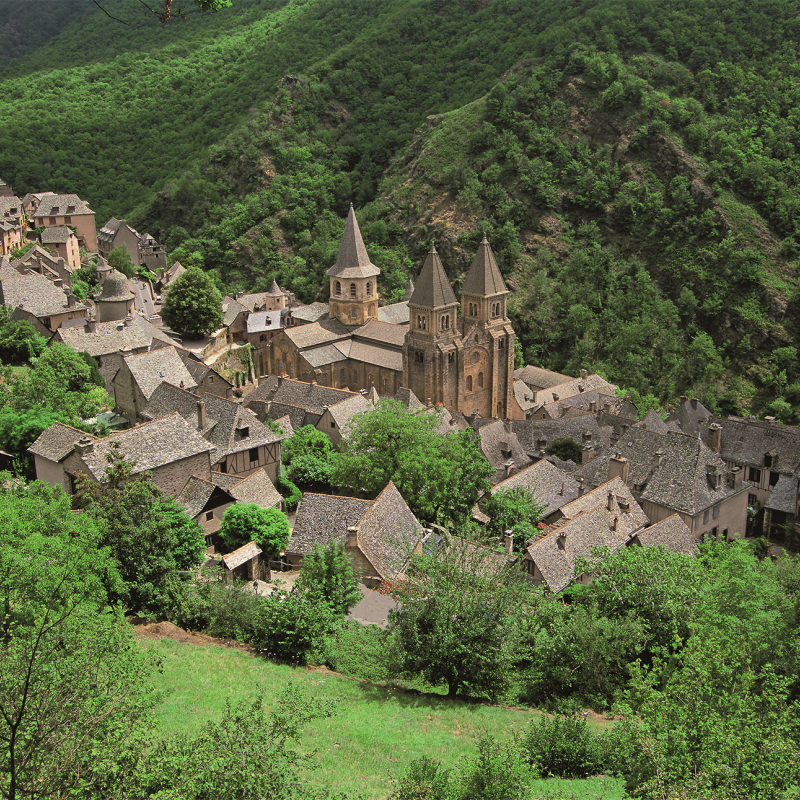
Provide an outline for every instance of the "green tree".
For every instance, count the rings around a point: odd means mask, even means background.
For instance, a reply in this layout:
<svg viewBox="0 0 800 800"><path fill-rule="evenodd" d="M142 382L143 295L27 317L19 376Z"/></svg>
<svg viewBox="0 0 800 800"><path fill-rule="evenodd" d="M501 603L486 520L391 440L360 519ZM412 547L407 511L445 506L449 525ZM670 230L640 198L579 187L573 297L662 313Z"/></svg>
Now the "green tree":
<svg viewBox="0 0 800 800"><path fill-rule="evenodd" d="M547 448L546 453L565 461L571 460L580 466L582 459L582 447L569 437L565 437L553 441L551 445Z"/></svg>
<svg viewBox="0 0 800 800"><path fill-rule="evenodd" d="M278 556L288 543L290 532L287 516L275 508L262 508L253 502L249 504L234 504L227 509L223 517L219 535L223 545L229 553L251 541L255 542L263 553L269 575L269 561Z"/></svg>
<svg viewBox="0 0 800 800"><path fill-rule="evenodd" d="M363 599L359 587L359 575L354 571L351 559L345 550L345 542L332 539L326 547L316 543L313 551L304 557L298 584L301 590L319 594L338 613L344 615Z"/></svg>
<svg viewBox="0 0 800 800"><path fill-rule="evenodd" d="M514 536L514 552L521 552L525 550L527 539L531 536L535 526L540 520L546 506L538 502L533 492L521 487L515 487L508 489L502 489L492 494L485 508L485 512L491 519L489 529L492 534L499 537L503 537L507 531L511 530Z"/></svg>
<svg viewBox="0 0 800 800"><path fill-rule="evenodd" d="M6 320L0 327L0 361L27 361L41 355L47 344L47 340L37 332L33 326L26 320Z"/></svg>
<svg viewBox="0 0 800 800"><path fill-rule="evenodd" d="M184 336L191 338L200 338L208 333L221 327L223 322L222 297L207 274L195 267L190 267L176 279L165 296L162 311L163 320L174 330Z"/></svg>
<svg viewBox="0 0 800 800"><path fill-rule="evenodd" d="M311 455L325 460L333 450L330 438L311 424L298 428L291 437L282 443L281 450L283 464L290 464L294 458L303 455Z"/></svg>
<svg viewBox="0 0 800 800"><path fill-rule="evenodd" d="M127 249L123 244L110 251L107 261L109 265L129 278L133 277L136 271L136 268Z"/></svg>
<svg viewBox="0 0 800 800"><path fill-rule="evenodd" d="M373 410L355 416L345 432L344 450L335 464L334 483L375 497L392 480L413 512L420 518L460 527L465 524L478 497L490 488L489 478L493 470L480 451L479 443L473 438L470 431L438 433L440 418L436 412L409 410L393 399L379 401Z"/></svg>

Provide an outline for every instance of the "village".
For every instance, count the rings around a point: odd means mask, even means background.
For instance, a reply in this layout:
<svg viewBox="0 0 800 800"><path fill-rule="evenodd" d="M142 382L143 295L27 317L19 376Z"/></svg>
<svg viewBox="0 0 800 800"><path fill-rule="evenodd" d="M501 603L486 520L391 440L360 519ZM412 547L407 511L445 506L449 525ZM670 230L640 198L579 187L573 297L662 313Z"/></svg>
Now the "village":
<svg viewBox="0 0 800 800"><path fill-rule="evenodd" d="M204 528L208 557L218 559L228 580L262 581L271 569L295 571L316 545L342 539L367 591L402 581L409 559L433 538L455 533L420 522L391 480L375 498L306 492L290 517L291 536L283 553L265 554L252 542L231 553L221 552L218 534L225 510L241 502L286 511L286 498L281 492L282 444L307 425L327 435L333 448L343 447L351 422L392 400L411 412L436 417L432 437L468 430L492 469L491 487L472 509L472 523L489 529L491 497L508 490L533 494L542 509L535 532L516 553L511 532L480 544L500 560L521 559L527 579L556 593L592 576L576 573L576 564L598 548L654 547L691 555L701 540L766 536L774 554L796 549L800 467L800 430L771 419L716 418L695 398L685 397L668 416L651 409L642 419L630 399L598 374L565 375L515 363L515 334L507 313L508 290L486 239L480 245L457 299L434 247L400 303L380 305L378 269L370 260L351 206L336 263L330 267L330 301L301 305L274 281L269 291L222 298L223 325L199 341L188 341L167 328L161 316L162 302L186 271L177 261L169 266L163 246L114 217L98 229L91 206L74 194L35 193L19 198L0 181L0 293L11 320L27 320L41 335L95 359L115 408L102 416L111 433L101 438L56 422L29 446L37 478L74 494L79 475L102 482L110 451L117 449ZM99 283L92 296L80 299L72 291L73 274L93 258ZM108 264L110 253L124 246L138 272L130 279Z"/></svg>

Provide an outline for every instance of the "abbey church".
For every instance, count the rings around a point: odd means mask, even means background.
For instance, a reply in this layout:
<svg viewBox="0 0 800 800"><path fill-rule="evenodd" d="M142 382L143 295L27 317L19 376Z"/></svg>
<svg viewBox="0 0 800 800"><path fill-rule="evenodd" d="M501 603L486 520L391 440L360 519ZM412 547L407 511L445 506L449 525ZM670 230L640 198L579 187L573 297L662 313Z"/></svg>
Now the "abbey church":
<svg viewBox="0 0 800 800"><path fill-rule="evenodd" d="M510 418L513 399L513 367L515 335L507 314L508 292L488 242L484 237L463 284L460 303L456 298L435 248L430 250L415 285L410 284L403 302L381 307L377 282L380 270L369 258L351 205L336 263L328 271L331 297L326 312L307 324L292 324L291 317L284 328L270 339L261 355L262 373L291 377L332 387L375 391L382 396L393 396L402 386L411 390L421 400L467 414L477 412L483 417Z"/></svg>

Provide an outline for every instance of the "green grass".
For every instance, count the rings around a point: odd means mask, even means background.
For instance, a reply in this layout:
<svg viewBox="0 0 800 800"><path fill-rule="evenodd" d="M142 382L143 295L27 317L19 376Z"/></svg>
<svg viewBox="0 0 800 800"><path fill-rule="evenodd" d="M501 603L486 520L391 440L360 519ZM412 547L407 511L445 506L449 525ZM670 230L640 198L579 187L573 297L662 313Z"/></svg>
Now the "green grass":
<svg viewBox="0 0 800 800"><path fill-rule="evenodd" d="M338 713L333 718L311 722L302 740L302 749L316 752L318 768L311 775L312 782L365 798L386 798L410 761L425 754L440 760L446 768L456 768L463 757L474 755L478 738L487 732L501 741L508 741L534 718L534 712L518 711L476 703L455 702L340 677L333 674L277 665L231 649L181 644L167 639L143 644L152 649L162 658L162 671L154 677L155 686L163 698L155 712L157 726L163 735L196 734L205 722L219 717L228 698L233 702L252 696L260 685L267 706L274 702L289 681L298 682L318 697L338 700ZM572 798L598 798L616 800L624 797L621 781L601 777L582 781L547 780L534 782L537 796L557 800Z"/></svg>

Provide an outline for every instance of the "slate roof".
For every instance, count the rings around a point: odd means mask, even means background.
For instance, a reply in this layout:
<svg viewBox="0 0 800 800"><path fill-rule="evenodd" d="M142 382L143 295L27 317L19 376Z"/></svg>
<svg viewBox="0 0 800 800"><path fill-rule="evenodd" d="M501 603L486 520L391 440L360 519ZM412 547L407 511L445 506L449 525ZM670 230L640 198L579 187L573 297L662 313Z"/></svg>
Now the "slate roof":
<svg viewBox="0 0 800 800"><path fill-rule="evenodd" d="M219 391L225 391L226 388L231 388L232 384L218 372L195 357L193 353L178 346L176 350L184 365L198 386L203 382L211 372L214 381L218 381L220 387ZM172 340L172 344L178 344Z"/></svg>
<svg viewBox="0 0 800 800"><path fill-rule="evenodd" d="M265 470L261 469L235 484L228 490L232 497L241 503L254 503L262 508L279 507L283 498L275 488Z"/></svg>
<svg viewBox="0 0 800 800"><path fill-rule="evenodd" d="M552 514L566 504L578 497L579 487L578 481L573 477L546 460L542 460L524 469L492 487L491 494L503 490L521 488L530 490L538 501L546 506L541 516L546 517Z"/></svg>
<svg viewBox="0 0 800 800"><path fill-rule="evenodd" d="M344 389L339 389L313 384L291 379L286 379L278 386L276 381L266 380L245 398L243 405L247 407L250 403L255 401L272 402L289 406L299 407L318 415L322 415L324 406L330 406L343 400L359 395Z"/></svg>
<svg viewBox="0 0 800 800"><path fill-rule="evenodd" d="M346 361L349 358L334 344L328 344L317 348L307 349L302 352L302 356L308 363L312 367L317 368L342 361Z"/></svg>
<svg viewBox="0 0 800 800"><path fill-rule="evenodd" d="M627 485L619 477L609 481L563 505L560 509L561 514L568 519L572 519L603 504L611 514L618 517L620 529L629 533L648 524L649 520Z"/></svg>
<svg viewBox="0 0 800 800"><path fill-rule="evenodd" d="M233 474L222 473L217 471L211 470L211 481L217 486L227 491L241 481L241 476Z"/></svg>
<svg viewBox="0 0 800 800"><path fill-rule="evenodd" d="M470 294L485 297L502 294L507 294L508 290L503 279L485 234L483 240L480 245L462 286L462 294Z"/></svg>
<svg viewBox="0 0 800 800"><path fill-rule="evenodd" d="M356 414L372 410L374 407L359 393L352 397L332 405L328 409L338 428L341 432L345 428Z"/></svg>
<svg viewBox="0 0 800 800"><path fill-rule="evenodd" d="M545 582L553 593L561 592L572 581L576 559L580 556L591 558L591 549L599 547L606 547L613 551L626 544L633 532L618 524L618 531L611 530L614 516L603 504L596 508L582 513L564 525L554 529L542 539L536 541L527 549L526 558L534 562L542 574Z"/></svg>
<svg viewBox="0 0 800 800"><path fill-rule="evenodd" d="M173 281L187 269L176 260L171 267L162 274L161 281L163 285L167 285L173 282Z"/></svg>
<svg viewBox="0 0 800 800"><path fill-rule="evenodd" d="M327 270L327 275L344 279L373 277L380 274L379 268L370 262L363 240L352 204L351 204L339 250L336 263Z"/></svg>
<svg viewBox="0 0 800 800"><path fill-rule="evenodd" d="M765 507L771 510L779 511L791 514L796 514L797 510L798 496L798 479L782 473L779 478L769 497Z"/></svg>
<svg viewBox="0 0 800 800"><path fill-rule="evenodd" d="M394 397L394 399L401 403L406 408L410 410L418 410L425 409L426 405L409 389L404 387L400 387Z"/></svg>
<svg viewBox="0 0 800 800"><path fill-rule="evenodd" d="M284 327L283 320L285 317L285 310L277 310L273 311L254 312L249 315L247 319L247 333L258 333L266 331L280 330Z"/></svg>
<svg viewBox="0 0 800 800"><path fill-rule="evenodd" d="M214 492L218 487L213 483L200 478L196 476L191 476L179 494L175 499L185 510L187 515L193 519L199 515Z"/></svg>
<svg viewBox="0 0 800 800"><path fill-rule="evenodd" d="M145 398L149 399L157 387L164 381L179 387L182 381L185 389L191 389L196 388L196 384L174 347L168 347L140 354L125 357L124 361Z"/></svg>
<svg viewBox="0 0 800 800"><path fill-rule="evenodd" d="M731 417L724 419L712 416L700 429L700 434L703 441L708 441L708 431L710 424L716 423L722 427L720 454L724 460L764 469L765 454L772 454L772 465L768 468L783 474L795 473L800 467L800 428L779 423Z"/></svg>
<svg viewBox="0 0 800 800"><path fill-rule="evenodd" d="M513 384L513 391L515 399L521 410L525 412L537 407L535 401L535 392L530 389L521 379L514 379Z"/></svg>
<svg viewBox="0 0 800 800"><path fill-rule="evenodd" d="M96 298L96 302L114 302L129 301L134 299L134 295L130 288L128 278L117 270L112 269L107 275L103 282L101 294Z"/></svg>
<svg viewBox="0 0 800 800"><path fill-rule="evenodd" d="M584 378L577 378L536 392L536 404L543 405L565 399L583 392L598 390L606 394L615 395L615 387L599 375L591 374Z"/></svg>
<svg viewBox="0 0 800 800"><path fill-rule="evenodd" d="M403 358L402 351L393 349L389 346L368 343L354 340L349 349L348 358L368 364L393 370L399 372L403 371Z"/></svg>
<svg viewBox="0 0 800 800"><path fill-rule="evenodd" d="M389 323L395 325L403 325L408 326L410 318L408 299L401 302L384 306L378 308L378 319L382 322Z"/></svg>
<svg viewBox="0 0 800 800"><path fill-rule="evenodd" d="M333 538L340 539L345 538L349 527L357 525L372 504L372 501L346 497L309 493L305 493L299 504L291 538L286 548L286 553L304 555L313 551L315 542L325 547Z"/></svg>
<svg viewBox="0 0 800 800"><path fill-rule="evenodd" d="M151 347L154 340L175 346L176 342L141 315L137 313L133 314L129 325L118 321L106 322L97 322L95 332L88 332L83 324L77 327L61 328L55 334L56 339L62 341L77 352L87 352L94 357L106 355L119 351L128 351ZM118 330L120 324L123 324L122 330Z"/></svg>
<svg viewBox="0 0 800 800"><path fill-rule="evenodd" d="M104 469L108 463L106 457L111 451L111 443L119 442L121 451L127 459L135 461L134 474L153 469L206 452L210 452L214 449L212 444L207 441L188 423L177 412L166 417L142 424L134 428L117 432L102 439L95 440L93 452L84 454L82 460L96 479L102 480L105 474Z"/></svg>
<svg viewBox="0 0 800 800"><path fill-rule="evenodd" d="M164 380L153 391L144 409L140 412L142 417L149 419L156 419L175 412L180 413L183 418L191 422L196 422L198 418L197 408L201 397L194 393Z"/></svg>
<svg viewBox="0 0 800 800"><path fill-rule="evenodd" d="M53 216L94 214L88 203L82 200L75 194L57 194L55 195L44 195L34 215L35 218ZM70 207L74 207L72 211L66 210Z"/></svg>
<svg viewBox="0 0 800 800"><path fill-rule="evenodd" d="M379 320L371 319L364 325L353 331L352 335L354 339L362 339L382 344L387 344L399 348L403 346L408 329L405 327L385 322Z"/></svg>
<svg viewBox="0 0 800 800"><path fill-rule="evenodd" d="M236 302L252 313L258 308L266 305L267 292L258 292L256 293L246 293L239 295L235 298Z"/></svg>
<svg viewBox="0 0 800 800"><path fill-rule="evenodd" d="M349 337L349 331L339 321L334 319L289 328L285 330L285 335L300 349L312 347L345 339Z"/></svg>
<svg viewBox="0 0 800 800"><path fill-rule="evenodd" d="M607 445L601 434L600 428L594 415L586 415L581 417L552 420L536 420L512 421L512 430L525 450L529 452L537 452L541 449L540 442L545 441L544 450L556 440L562 438L571 438L582 447L591 440L596 452L602 451Z"/></svg>
<svg viewBox="0 0 800 800"><path fill-rule="evenodd" d="M61 423L54 423L42 432L28 449L31 454L40 456L54 462L59 462L73 451L75 443L84 436L94 441L98 441L95 437Z"/></svg>
<svg viewBox="0 0 800 800"><path fill-rule="evenodd" d="M217 452L212 462L216 463L225 455L280 441L284 438L283 433L275 433L257 419L253 412L232 401L208 393L203 396L209 427L205 437L217 446ZM246 437L241 434L246 427L248 433Z"/></svg>
<svg viewBox="0 0 800 800"><path fill-rule="evenodd" d="M229 554L222 556L222 561L227 569L232 570L262 554L262 550L252 541Z"/></svg>
<svg viewBox="0 0 800 800"><path fill-rule="evenodd" d="M42 275L35 274L21 275L0 278L0 291L3 303L13 309L20 307L25 311L37 317L45 317L67 312L68 307L67 296L64 291ZM86 310L87 306L77 301L71 310Z"/></svg>
<svg viewBox="0 0 800 800"><path fill-rule="evenodd" d="M223 326L228 327L233 324L239 315L247 310L243 305L229 297L225 297L222 302L223 320Z"/></svg>
<svg viewBox="0 0 800 800"><path fill-rule="evenodd" d="M690 398L681 403L676 410L667 417L667 422L676 422L682 432L694 436L698 436L701 426L705 427L705 424L711 419L712 415L710 411L701 404L697 398Z"/></svg>
<svg viewBox="0 0 800 800"><path fill-rule="evenodd" d="M13 196L0 196L0 216L6 216L7 213L10 218L22 217L23 211L23 201L16 196L12 195ZM15 208L15 212L11 210Z"/></svg>
<svg viewBox="0 0 800 800"><path fill-rule="evenodd" d="M295 430L306 425L317 425L321 415L317 414L311 414L302 408L274 402L269 402L264 419L268 419L276 422L280 419L288 419L292 428Z"/></svg>
<svg viewBox="0 0 800 800"><path fill-rule="evenodd" d="M407 285L402 301L406 303L410 300L413 294L415 288L413 283L411 279L409 279Z"/></svg>
<svg viewBox="0 0 800 800"><path fill-rule="evenodd" d="M458 304L437 252L433 246L427 256L417 281L412 295L408 302L411 305L433 310Z"/></svg>
<svg viewBox="0 0 800 800"><path fill-rule="evenodd" d="M357 545L383 579L395 579L407 562L424 531L391 480L388 485L374 502L357 525Z"/></svg>
<svg viewBox="0 0 800 800"><path fill-rule="evenodd" d="M669 551L689 555L695 555L697 543L688 527L682 520L678 514L673 514L665 519L639 532L636 538L642 546L647 547L662 546Z"/></svg>
<svg viewBox="0 0 800 800"><path fill-rule="evenodd" d="M495 470L492 482L497 483L506 478L506 472L505 465L507 461L512 460L516 469L522 469L530 464L530 460L514 434L507 431L502 420L493 420L477 428L477 434L480 439L480 447L483 454Z"/></svg>
<svg viewBox="0 0 800 800"><path fill-rule="evenodd" d="M123 223L123 221L112 217L99 230L97 236L98 240L107 241L112 241L116 233L118 232L120 227Z"/></svg>
<svg viewBox="0 0 800 800"><path fill-rule="evenodd" d="M66 226L53 226L51 227L47 227L42 230L41 239L42 244L61 244L66 243L70 236L74 235L71 229Z"/></svg>
<svg viewBox="0 0 800 800"><path fill-rule="evenodd" d="M309 323L321 321L328 318L329 312L329 304L320 302L315 302L309 305L291 308L291 314L294 319Z"/></svg>
<svg viewBox="0 0 800 800"><path fill-rule="evenodd" d="M652 432L666 434L669 430L666 422L662 419L659 411L655 409L651 409L640 422L634 424L633 427L640 427Z"/></svg>

